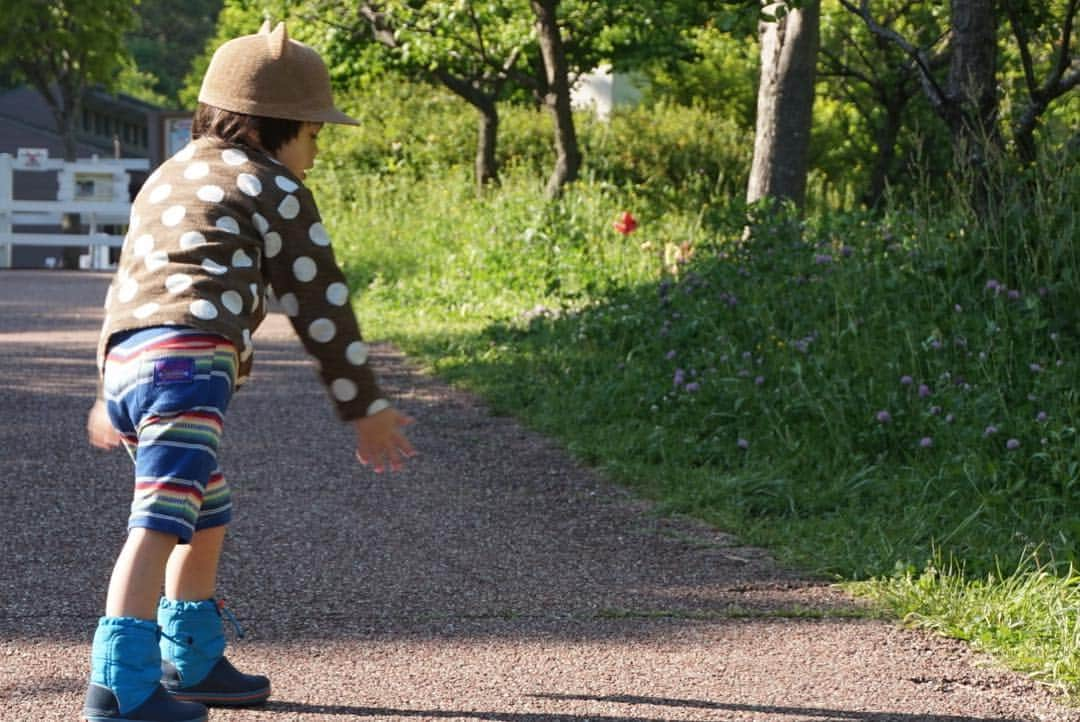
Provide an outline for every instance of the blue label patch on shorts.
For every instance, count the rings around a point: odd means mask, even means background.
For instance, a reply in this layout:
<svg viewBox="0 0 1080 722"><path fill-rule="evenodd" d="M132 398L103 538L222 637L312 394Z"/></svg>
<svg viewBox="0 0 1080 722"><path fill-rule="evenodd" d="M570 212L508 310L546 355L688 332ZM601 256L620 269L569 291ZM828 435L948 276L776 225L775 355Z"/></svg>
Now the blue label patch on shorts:
<svg viewBox="0 0 1080 722"><path fill-rule="evenodd" d="M194 380L196 364L195 358L185 357L172 357L154 360L154 386L161 386L173 384L189 383Z"/></svg>

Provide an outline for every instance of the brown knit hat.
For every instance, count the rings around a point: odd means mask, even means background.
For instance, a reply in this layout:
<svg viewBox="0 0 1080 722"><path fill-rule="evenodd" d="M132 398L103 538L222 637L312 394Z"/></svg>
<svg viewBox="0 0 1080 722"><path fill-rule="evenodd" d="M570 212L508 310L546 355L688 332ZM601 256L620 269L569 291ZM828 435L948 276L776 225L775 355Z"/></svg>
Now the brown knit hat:
<svg viewBox="0 0 1080 722"><path fill-rule="evenodd" d="M226 42L215 51L204 77L198 99L202 103L236 113L291 120L358 125L357 121L334 107L328 70L317 52L305 44L289 39L284 23L279 23L271 33L268 20L257 34L238 37Z"/></svg>

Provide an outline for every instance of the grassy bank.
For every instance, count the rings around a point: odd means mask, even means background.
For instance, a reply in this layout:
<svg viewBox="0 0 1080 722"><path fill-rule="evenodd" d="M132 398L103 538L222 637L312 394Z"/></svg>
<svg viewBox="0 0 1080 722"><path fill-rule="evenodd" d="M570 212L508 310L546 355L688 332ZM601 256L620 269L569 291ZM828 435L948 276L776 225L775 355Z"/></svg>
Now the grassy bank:
<svg viewBox="0 0 1080 722"><path fill-rule="evenodd" d="M318 193L340 255L361 294L358 307L368 335L391 339L448 379L480 392L499 410L560 439L572 453L671 511L696 514L805 569L858 585L904 618L972 641L1075 693L1080 662L1073 624L1080 525L1073 510L1080 497L1077 378L1078 164L1065 162L1025 179L1003 174L996 205L976 213L955 198L925 194L875 215L835 211L802 222L776 214L754 218L752 236L744 237L748 210L726 201L734 161L687 171L666 186L602 141L624 131L617 126L584 133L596 147L591 172L556 204L542 201L543 178L532 161L510 162L502 187L478 199L465 172L429 159L433 151L394 150L413 165L411 173L348 162L347 152L320 167ZM640 222L634 233L620 234L612 225L628 209ZM649 144L677 147L678 127L668 139L655 134Z"/></svg>

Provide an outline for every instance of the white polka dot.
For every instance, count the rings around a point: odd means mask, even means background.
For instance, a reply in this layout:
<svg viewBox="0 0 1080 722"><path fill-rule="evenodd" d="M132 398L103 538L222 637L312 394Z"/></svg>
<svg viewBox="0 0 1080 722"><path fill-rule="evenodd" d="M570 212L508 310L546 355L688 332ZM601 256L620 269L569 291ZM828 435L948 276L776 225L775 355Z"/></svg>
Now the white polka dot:
<svg viewBox="0 0 1080 722"><path fill-rule="evenodd" d="M182 250L189 250L204 245L206 241L205 237L199 231L187 231L180 236L179 243Z"/></svg>
<svg viewBox="0 0 1080 722"><path fill-rule="evenodd" d="M174 205L169 208L162 214L161 221L164 225L171 227L176 225L184 218L186 211L184 207L179 205Z"/></svg>
<svg viewBox="0 0 1080 722"><path fill-rule="evenodd" d="M241 173L237 179L237 185L240 190L248 196L255 197L261 193L262 189L262 184L256 176L246 173Z"/></svg>
<svg viewBox="0 0 1080 722"><path fill-rule="evenodd" d="M275 179L276 185L282 190L288 193L291 193L298 189L299 185L287 177L278 175Z"/></svg>
<svg viewBox="0 0 1080 722"><path fill-rule="evenodd" d="M275 232L269 232L264 236L265 252L267 258L273 258L281 251L282 245L282 240L280 235Z"/></svg>
<svg viewBox="0 0 1080 722"><path fill-rule="evenodd" d="M253 223L260 234L265 234L269 229L269 224L265 217L256 212L252 216Z"/></svg>
<svg viewBox="0 0 1080 722"><path fill-rule="evenodd" d="M368 345L361 341L355 341L346 347L346 358L351 364L359 366L367 363L368 353Z"/></svg>
<svg viewBox="0 0 1080 722"><path fill-rule="evenodd" d="M175 294L181 293L186 290L192 285L193 281L192 277L186 274L179 273L172 274L165 279L165 286L168 291Z"/></svg>
<svg viewBox="0 0 1080 722"><path fill-rule="evenodd" d="M255 311L259 307L260 299L260 295L257 284L251 283L249 287L253 298L253 303L252 310Z"/></svg>
<svg viewBox="0 0 1080 722"><path fill-rule="evenodd" d="M309 229L309 239L315 244L321 246L330 246L331 240L325 228L322 224L317 222L313 224Z"/></svg>
<svg viewBox="0 0 1080 722"><path fill-rule="evenodd" d="M171 194L172 186L168 183L155 187L149 196L149 201L154 204L159 203L168 198Z"/></svg>
<svg viewBox="0 0 1080 722"><path fill-rule="evenodd" d="M200 319L207 320L215 319L218 315L218 310L211 302L204 299L198 299L190 304L189 309L192 315Z"/></svg>
<svg viewBox="0 0 1080 722"><path fill-rule="evenodd" d="M241 359L245 360L251 356L254 349L253 349L251 333L249 329L245 328L242 333L243 345L240 355Z"/></svg>
<svg viewBox="0 0 1080 722"><path fill-rule="evenodd" d="M120 285L117 292L117 299L123 303L129 303L137 294L138 290L138 286L137 282L130 278L126 278Z"/></svg>
<svg viewBox="0 0 1080 722"><path fill-rule="evenodd" d="M133 311L132 314L135 318L142 320L147 318L154 314L161 306L155 302L150 302L140 306Z"/></svg>
<svg viewBox="0 0 1080 722"><path fill-rule="evenodd" d="M169 257L166 251L158 250L148 254L145 259L145 264L148 271L153 272L159 270L169 264Z"/></svg>
<svg viewBox="0 0 1080 722"><path fill-rule="evenodd" d="M245 153L237 149L227 149L222 152L222 158L225 163L232 166L238 166L247 162L248 158Z"/></svg>
<svg viewBox="0 0 1080 722"><path fill-rule="evenodd" d="M299 314L299 305L297 297L291 293L286 293L279 299L282 307L287 316L294 317Z"/></svg>
<svg viewBox="0 0 1080 722"><path fill-rule="evenodd" d="M236 268L249 268L254 265L252 260L243 249L237 249L234 253L232 257L231 265Z"/></svg>
<svg viewBox="0 0 1080 722"><path fill-rule="evenodd" d="M133 245L132 250L136 257L142 257L153 250L155 241L152 235L148 234L144 234L136 239Z"/></svg>
<svg viewBox="0 0 1080 722"><path fill-rule="evenodd" d="M311 323L308 329L309 336L314 340L321 343L326 343L333 339L336 334L336 326L331 320L324 318L319 318Z"/></svg>
<svg viewBox="0 0 1080 722"><path fill-rule="evenodd" d="M238 292L230 290L223 293L221 297L222 305L228 310L235 315L239 315L243 308L243 302L242 298Z"/></svg>
<svg viewBox="0 0 1080 722"><path fill-rule="evenodd" d="M326 297L329 303L336 306L342 306L347 303L349 295L348 287L344 283L336 282L327 287L326 292Z"/></svg>
<svg viewBox="0 0 1080 722"><path fill-rule="evenodd" d="M200 161L191 164L186 168L183 174L186 179L195 180L205 177L209 172L209 165L205 162Z"/></svg>
<svg viewBox="0 0 1080 722"><path fill-rule="evenodd" d="M141 218L136 212L132 211L130 216L129 223L129 233L134 233L140 224Z"/></svg>
<svg viewBox="0 0 1080 722"><path fill-rule="evenodd" d="M317 267L315 262L310 257L302 256L293 261L293 273L297 280L303 282L308 282L314 279L317 273Z"/></svg>
<svg viewBox="0 0 1080 722"><path fill-rule="evenodd" d="M229 233L238 234L240 230L239 224L236 219L229 216L223 216L215 222L216 227Z"/></svg>
<svg viewBox="0 0 1080 722"><path fill-rule="evenodd" d="M196 150L194 143L190 143L174 156L175 160L183 162L187 162L193 157Z"/></svg>
<svg viewBox="0 0 1080 722"><path fill-rule="evenodd" d="M212 203L220 202L224 197L224 191L220 186L214 185L206 185L199 188L196 194L199 199L205 202Z"/></svg>
<svg viewBox="0 0 1080 722"><path fill-rule="evenodd" d="M224 275L228 270L228 268L208 258L201 263L202 268L209 273L216 275Z"/></svg>
<svg viewBox="0 0 1080 722"><path fill-rule="evenodd" d="M162 168L160 166L152 172L145 182L144 187L147 187L155 183L160 177L162 172Z"/></svg>
<svg viewBox="0 0 1080 722"><path fill-rule="evenodd" d="M282 218L289 219L295 218L298 214L300 209L300 205L297 199L294 195L288 195L282 200L277 209Z"/></svg>
<svg viewBox="0 0 1080 722"><path fill-rule="evenodd" d="M331 392L335 399L341 402L347 402L352 400L357 397L358 391L357 384L349 379L340 378L334 380L331 385Z"/></svg>

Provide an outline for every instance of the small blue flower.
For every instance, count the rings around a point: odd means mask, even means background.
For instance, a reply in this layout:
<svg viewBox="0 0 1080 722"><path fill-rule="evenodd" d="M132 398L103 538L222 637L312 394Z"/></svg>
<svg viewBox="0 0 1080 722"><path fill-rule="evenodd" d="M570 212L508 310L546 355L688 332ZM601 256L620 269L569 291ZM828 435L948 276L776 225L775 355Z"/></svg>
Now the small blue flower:
<svg viewBox="0 0 1080 722"><path fill-rule="evenodd" d="M879 410L876 415L876 419L879 423L886 424L891 422L892 420L891 414L886 410Z"/></svg>
<svg viewBox="0 0 1080 722"><path fill-rule="evenodd" d="M1006 443L1006 448L1009 450L1016 450L1020 448L1020 441L1014 438L1010 438Z"/></svg>
<svg viewBox="0 0 1080 722"><path fill-rule="evenodd" d="M933 440L932 437L924 437L920 440L919 444L921 448L932 448L933 444Z"/></svg>
<svg viewBox="0 0 1080 722"><path fill-rule="evenodd" d="M737 445L739 449L746 450L749 448L749 441L744 438L739 438L737 441Z"/></svg>
<svg viewBox="0 0 1080 722"><path fill-rule="evenodd" d="M988 437L993 435L997 433L998 431L997 427L993 425L988 425L984 430L984 437Z"/></svg>
<svg viewBox="0 0 1080 722"><path fill-rule="evenodd" d="M912 376L905 375L900 378L900 383L905 386L910 386L913 382Z"/></svg>

